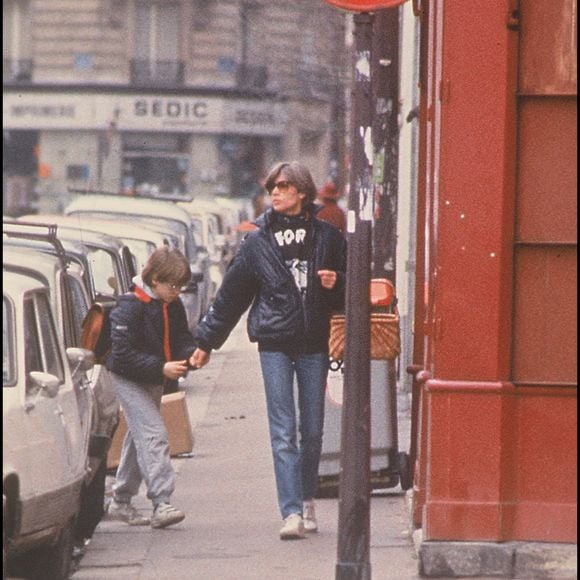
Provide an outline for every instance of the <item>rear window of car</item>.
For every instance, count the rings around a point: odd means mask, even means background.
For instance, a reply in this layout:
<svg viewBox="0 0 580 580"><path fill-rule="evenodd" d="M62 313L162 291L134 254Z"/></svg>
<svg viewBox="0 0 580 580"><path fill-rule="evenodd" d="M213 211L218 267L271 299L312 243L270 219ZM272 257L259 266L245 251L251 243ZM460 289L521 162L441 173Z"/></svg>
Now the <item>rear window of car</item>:
<svg viewBox="0 0 580 580"><path fill-rule="evenodd" d="M52 312L47 295L43 293L30 293L25 297L24 306L25 367L25 373L28 378L30 371L36 371L49 373L64 381L64 367L62 359ZM39 387L38 386L27 380L27 394L31 397Z"/></svg>
<svg viewBox="0 0 580 580"><path fill-rule="evenodd" d="M10 301L5 297L3 297L3 387L15 386L16 382L15 347L14 334L13 309Z"/></svg>

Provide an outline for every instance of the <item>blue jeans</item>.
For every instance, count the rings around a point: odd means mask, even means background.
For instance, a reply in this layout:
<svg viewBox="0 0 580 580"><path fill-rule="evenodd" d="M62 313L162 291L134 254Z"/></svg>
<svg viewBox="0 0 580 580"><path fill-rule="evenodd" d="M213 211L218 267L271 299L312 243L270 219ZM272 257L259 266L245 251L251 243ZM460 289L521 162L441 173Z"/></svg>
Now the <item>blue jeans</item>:
<svg viewBox="0 0 580 580"><path fill-rule="evenodd" d="M303 501L312 499L316 493L318 482L318 470L322 445L325 391L329 360L326 353L289 355L282 352L270 352L264 351L259 353L265 387L270 434L277 488L279 506L283 519L292 513L302 514ZM299 419L298 429L294 391L294 375L297 379ZM297 433L299 429L301 443L297 444Z"/></svg>

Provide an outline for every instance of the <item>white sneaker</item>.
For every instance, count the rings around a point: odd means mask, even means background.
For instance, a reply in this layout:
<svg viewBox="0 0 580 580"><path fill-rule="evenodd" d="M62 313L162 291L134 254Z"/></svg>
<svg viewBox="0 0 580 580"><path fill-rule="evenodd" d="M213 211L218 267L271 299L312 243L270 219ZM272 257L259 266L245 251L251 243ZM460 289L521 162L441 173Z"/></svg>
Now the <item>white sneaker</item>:
<svg viewBox="0 0 580 580"><path fill-rule="evenodd" d="M140 514L136 508L129 503L118 503L114 500L112 500L108 508L106 517L107 519L123 521L131 526L148 525L150 524L150 519Z"/></svg>
<svg viewBox="0 0 580 580"><path fill-rule="evenodd" d="M175 508L170 503L161 503L155 507L151 520L151 527L157 529L166 527L180 522L185 519L185 513Z"/></svg>
<svg viewBox="0 0 580 580"><path fill-rule="evenodd" d="M318 526L315 511L315 505L313 500L308 500L303 503L303 517L304 529L306 533L313 533L318 531Z"/></svg>
<svg viewBox="0 0 580 580"><path fill-rule="evenodd" d="M299 514L295 513L290 515L284 520L284 524L280 531L280 539L284 540L301 539L305 537L304 523L302 518Z"/></svg>

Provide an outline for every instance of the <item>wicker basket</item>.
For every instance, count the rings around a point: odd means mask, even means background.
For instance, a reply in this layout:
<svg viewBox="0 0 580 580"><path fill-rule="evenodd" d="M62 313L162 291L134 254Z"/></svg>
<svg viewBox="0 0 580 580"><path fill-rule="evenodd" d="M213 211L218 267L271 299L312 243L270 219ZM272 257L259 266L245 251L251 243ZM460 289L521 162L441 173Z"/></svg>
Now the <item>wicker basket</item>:
<svg viewBox="0 0 580 580"><path fill-rule="evenodd" d="M370 358L373 360L394 360L400 353L400 320L398 311L395 307L395 313L372 313L370 329L371 335L371 347ZM344 360L345 336L345 315L333 315L331 318L331 323L329 343L329 353L331 358L335 360Z"/></svg>

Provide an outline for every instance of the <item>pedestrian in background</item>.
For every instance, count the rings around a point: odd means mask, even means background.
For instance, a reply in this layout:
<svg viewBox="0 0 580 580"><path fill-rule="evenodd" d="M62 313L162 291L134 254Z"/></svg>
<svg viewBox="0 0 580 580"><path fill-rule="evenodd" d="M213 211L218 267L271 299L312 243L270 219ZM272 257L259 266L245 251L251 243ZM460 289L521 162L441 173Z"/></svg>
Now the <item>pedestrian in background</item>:
<svg viewBox="0 0 580 580"><path fill-rule="evenodd" d="M181 288L191 280L189 261L179 250L163 247L152 253L142 271L141 277L135 277L133 291L120 297L117 306L110 312L112 349L107 362L127 423L128 431L123 443L113 491L113 499L108 509L109 518L124 521L131 525L150 525L154 528L162 528L182 521L186 515L172 506L170 501L175 485L175 474L171 464L167 432L160 410L165 383L177 381L193 364L192 354L195 349L194 338L188 329L186 315L182 302L178 299ZM142 516L131 503L144 479L147 489L147 496L153 503L153 513L150 519Z"/></svg>
<svg viewBox="0 0 580 580"><path fill-rule="evenodd" d="M209 361L211 350L221 347L245 311L251 306L247 326L250 341L257 342L265 388L270 434L279 506L284 523L280 531L280 539L298 539L318 529L314 506L323 433L325 389L329 363L328 346L330 317L332 312L343 308L346 264L346 243L338 229L316 218L316 187L308 169L296 161L277 163L264 181L271 200L271 206L257 221L258 228L245 237L225 277L212 306L196 330L197 349L194 354L194 366L201 367ZM295 414L294 377L297 377L299 418Z"/></svg>
<svg viewBox="0 0 580 580"><path fill-rule="evenodd" d="M339 194L334 183L328 180L319 191L317 200L323 207L317 212L317 218L332 224L345 236L346 230L346 218L344 210L338 205Z"/></svg>

